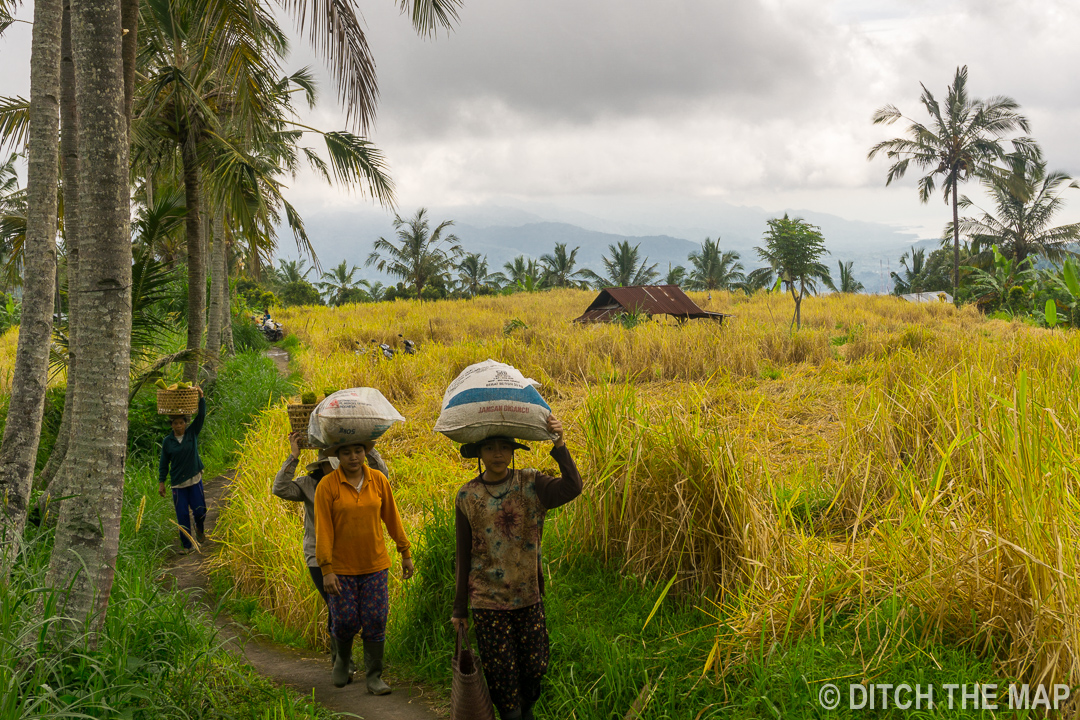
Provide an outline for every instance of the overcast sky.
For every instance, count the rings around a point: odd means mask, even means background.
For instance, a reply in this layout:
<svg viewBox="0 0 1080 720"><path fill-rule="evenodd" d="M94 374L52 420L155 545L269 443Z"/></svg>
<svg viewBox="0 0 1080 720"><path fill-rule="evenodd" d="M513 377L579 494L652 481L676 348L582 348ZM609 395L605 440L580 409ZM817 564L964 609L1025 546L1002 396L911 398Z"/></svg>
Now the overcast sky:
<svg viewBox="0 0 1080 720"><path fill-rule="evenodd" d="M378 68L381 98L372 138L388 157L403 215L420 206L490 204L568 208L597 215L678 224L682 212L705 213L715 200L776 210L800 208L914 228L923 236L938 236L949 214L940 197L920 206L912 182L885 188L886 160L866 161L867 150L877 141L900 134L902 126L872 127L871 112L887 102L922 120L919 82L942 98L957 66L967 64L974 96L1010 95L1020 103L1052 167L1080 174L1078 67L1080 63L1080 2L1073 0L651 0L467 0L455 31L428 41L417 37L393 0L367 0L360 5ZM28 92L29 25L12 27L0 44L0 95ZM324 208L371 206L365 197L328 189L312 177L301 176L290 193L305 216ZM308 121L328 129L345 125L331 86L315 57L296 39L291 66L315 65L324 79L322 101ZM1080 190L1071 190L1069 218L1080 219ZM31 18L29 3L18 17Z"/></svg>

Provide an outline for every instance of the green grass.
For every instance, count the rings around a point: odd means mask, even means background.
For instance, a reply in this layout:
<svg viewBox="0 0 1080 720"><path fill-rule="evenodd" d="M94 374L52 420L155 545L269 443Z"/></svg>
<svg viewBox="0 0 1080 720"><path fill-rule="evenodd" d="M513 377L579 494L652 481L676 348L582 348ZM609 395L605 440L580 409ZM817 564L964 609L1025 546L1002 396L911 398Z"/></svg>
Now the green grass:
<svg viewBox="0 0 1080 720"><path fill-rule="evenodd" d="M332 718L332 714L296 692L276 688L224 651L211 619L183 593L166 592L154 581L177 538L171 504L157 495L157 454L149 439L159 441L165 432L156 416L146 412L146 401L141 399L131 409L131 450L126 473L120 550L107 616L95 647L83 640L60 647L48 630L61 619L43 587L51 549L52 529L28 527L28 548L8 585L0 585L0 720L35 718L205 719ZM228 462L251 417L289 387L276 374L270 361L253 354L230 360L209 400L212 409L204 434L208 467L220 469ZM56 397L50 397L50 407L56 408Z"/></svg>
<svg viewBox="0 0 1080 720"><path fill-rule="evenodd" d="M920 642L921 627L911 625L898 637L896 619L906 612L901 606L887 608L857 629L849 617L824 618L816 635L791 643L762 637L756 657L747 664L704 671L702 659L708 657L722 620L714 617L716 607L705 598L667 596L646 626L665 585L622 573L590 554L575 551L550 526L545 537L546 612L551 639L551 663L537 717L585 720L621 720L640 697L644 701L641 720L696 720L749 718L896 717L994 717L959 708L938 707L933 713L892 710L847 710L848 682L935 684L940 703L946 683L1008 683L995 672L990 662L957 647ZM387 653L392 668L407 668L421 680L436 687L449 688L453 634L449 621L453 595L453 529L451 512L435 506L428 514L415 546L417 574L392 610ZM828 681L843 689L845 708L828 714L820 707L817 694Z"/></svg>

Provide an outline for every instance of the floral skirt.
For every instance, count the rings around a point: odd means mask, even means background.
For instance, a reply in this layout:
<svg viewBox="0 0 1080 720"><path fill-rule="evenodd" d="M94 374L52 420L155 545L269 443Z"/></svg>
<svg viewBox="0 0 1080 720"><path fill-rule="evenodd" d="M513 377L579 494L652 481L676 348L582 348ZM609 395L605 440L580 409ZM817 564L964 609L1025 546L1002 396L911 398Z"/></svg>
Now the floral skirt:
<svg viewBox="0 0 1080 720"><path fill-rule="evenodd" d="M514 610L495 610L473 609L473 617L482 665L493 703L503 716L526 705L532 706L539 697L542 677L548 669L549 657L549 641L542 601L534 605Z"/></svg>

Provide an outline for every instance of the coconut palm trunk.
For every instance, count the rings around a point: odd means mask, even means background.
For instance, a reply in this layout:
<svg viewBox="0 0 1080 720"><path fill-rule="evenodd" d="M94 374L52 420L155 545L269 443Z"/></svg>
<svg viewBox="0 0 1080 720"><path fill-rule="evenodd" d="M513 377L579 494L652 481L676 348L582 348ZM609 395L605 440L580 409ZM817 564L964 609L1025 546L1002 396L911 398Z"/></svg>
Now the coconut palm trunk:
<svg viewBox="0 0 1080 720"><path fill-rule="evenodd" d="M223 324L222 319L222 302L226 294L222 292L223 284L228 281L223 277L222 261L224 257L225 240L224 235L224 218L221 210L215 210L213 214L213 223L211 261L211 280L210 305L207 329L207 350L213 362L219 358L222 345L221 338Z"/></svg>
<svg viewBox="0 0 1080 720"><path fill-rule="evenodd" d="M136 61L138 46L139 0L122 0L121 7L123 34L122 42L125 100L125 116L130 126L133 108L136 70Z"/></svg>
<svg viewBox="0 0 1080 720"><path fill-rule="evenodd" d="M71 414L74 397L75 335L80 323L76 321L78 297L78 215L78 172L79 168L77 142L78 129L75 96L75 85L71 43L70 0L64 0L61 40L60 93L60 159L64 205L64 240L67 258L68 300L68 348L67 369L68 375L62 421L49 459L39 478L40 485L48 489L51 496L62 497L64 493L51 485L66 455L69 444Z"/></svg>
<svg viewBox="0 0 1080 720"><path fill-rule="evenodd" d="M0 515L0 578L5 578L18 549L28 510L28 503L40 434L47 380L56 268L57 192L62 0L39 0L35 2L31 62L31 97L29 114L26 234L24 244L24 278L21 321L6 424L0 449L0 496L3 500L3 511Z"/></svg>
<svg viewBox="0 0 1080 720"><path fill-rule="evenodd" d="M957 195L958 185L958 181L955 171L950 179L951 183L951 194L953 221L952 225L954 237L954 253L953 294L954 302L959 303L959 233L958 210L958 199Z"/></svg>
<svg viewBox="0 0 1080 720"><path fill-rule="evenodd" d="M201 347L203 333L205 328L206 302L206 273L202 233L201 210L201 184L195 142L189 137L181 146L186 208L186 219L185 223L188 273L187 350L196 350ZM185 363L184 378L190 382L196 379L199 365L197 361L192 360Z"/></svg>
<svg viewBox="0 0 1080 720"><path fill-rule="evenodd" d="M221 273L224 280L221 290L222 294L222 302L221 306L223 346L230 356L236 355L236 351L232 327L231 304L231 287L229 283L228 245L223 243L219 260L221 264Z"/></svg>
<svg viewBox="0 0 1080 720"><path fill-rule="evenodd" d="M72 39L80 132L78 136L81 240L79 283L79 322L87 330L77 334L74 402L71 422L74 429L64 467L71 476L60 479L74 496L62 503L46 584L61 593L62 611L78 625L87 623L91 629L100 627L111 590L119 536L127 430L127 403L131 329L131 262L128 148L121 43L122 34L120 0L72 0Z"/></svg>

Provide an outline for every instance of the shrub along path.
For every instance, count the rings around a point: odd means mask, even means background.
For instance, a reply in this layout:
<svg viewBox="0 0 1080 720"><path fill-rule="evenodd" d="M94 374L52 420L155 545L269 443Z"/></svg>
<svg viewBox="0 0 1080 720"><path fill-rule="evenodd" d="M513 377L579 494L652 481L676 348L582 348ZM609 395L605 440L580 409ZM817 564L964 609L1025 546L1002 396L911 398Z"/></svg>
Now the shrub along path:
<svg viewBox="0 0 1080 720"><path fill-rule="evenodd" d="M335 688L331 681L331 666L328 655L301 651L272 644L252 635L243 627L222 614L216 614L215 621L227 646L248 661L259 674L280 685L288 686L308 695L313 695L315 700L332 711L352 714L368 720L433 720L446 716L429 705L439 701L433 694L418 686L404 684L394 676L394 667L388 667L383 676L394 689L392 695L376 697L367 693L364 681L362 654L355 652L358 668L356 680L343 688ZM218 514L229 492L232 476L231 472L219 476L206 483L205 490L208 512L205 522L207 541L201 545L199 551L186 556L180 555L166 568L165 579L167 583L171 579L176 589L186 590L207 608L214 612L215 604L210 596L209 561L217 547L213 532ZM287 374L288 357L281 358L268 354L274 359L283 374Z"/></svg>

